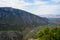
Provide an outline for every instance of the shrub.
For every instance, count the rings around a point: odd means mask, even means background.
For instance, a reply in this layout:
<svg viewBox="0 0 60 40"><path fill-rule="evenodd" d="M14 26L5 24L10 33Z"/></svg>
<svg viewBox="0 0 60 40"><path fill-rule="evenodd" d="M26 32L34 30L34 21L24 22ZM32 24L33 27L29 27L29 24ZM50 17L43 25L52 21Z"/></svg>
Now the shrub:
<svg viewBox="0 0 60 40"><path fill-rule="evenodd" d="M43 29L38 32L38 39L41 40L60 40L60 27L50 28L47 27Z"/></svg>

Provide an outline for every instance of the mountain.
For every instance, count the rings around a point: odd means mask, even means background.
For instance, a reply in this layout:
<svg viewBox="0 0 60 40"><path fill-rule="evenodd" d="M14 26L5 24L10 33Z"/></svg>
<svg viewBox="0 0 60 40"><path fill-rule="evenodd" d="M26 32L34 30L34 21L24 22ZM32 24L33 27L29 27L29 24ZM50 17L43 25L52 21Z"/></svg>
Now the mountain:
<svg viewBox="0 0 60 40"><path fill-rule="evenodd" d="M39 15L42 17L53 18L60 18L60 14L48 14L44 15Z"/></svg>
<svg viewBox="0 0 60 40"><path fill-rule="evenodd" d="M50 24L60 26L60 18L48 18L49 25Z"/></svg>
<svg viewBox="0 0 60 40"><path fill-rule="evenodd" d="M48 20L48 24L51 28L51 25L58 26L60 26L60 14L58 13L56 14L49 14L41 15L41 17L46 17Z"/></svg>
<svg viewBox="0 0 60 40"><path fill-rule="evenodd" d="M21 31L27 28L32 28L37 26L42 25L48 24L48 20L45 18L40 17L30 13L23 10L13 8L9 7L0 7L0 30L20 30Z"/></svg>

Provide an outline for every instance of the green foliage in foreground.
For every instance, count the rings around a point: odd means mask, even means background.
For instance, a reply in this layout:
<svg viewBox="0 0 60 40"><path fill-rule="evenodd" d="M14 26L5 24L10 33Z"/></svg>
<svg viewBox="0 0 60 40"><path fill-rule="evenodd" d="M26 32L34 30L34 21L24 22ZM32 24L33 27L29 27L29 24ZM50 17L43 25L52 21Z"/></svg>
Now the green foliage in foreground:
<svg viewBox="0 0 60 40"><path fill-rule="evenodd" d="M60 40L60 27L50 28L47 27L43 29L38 32L38 39L41 40Z"/></svg>

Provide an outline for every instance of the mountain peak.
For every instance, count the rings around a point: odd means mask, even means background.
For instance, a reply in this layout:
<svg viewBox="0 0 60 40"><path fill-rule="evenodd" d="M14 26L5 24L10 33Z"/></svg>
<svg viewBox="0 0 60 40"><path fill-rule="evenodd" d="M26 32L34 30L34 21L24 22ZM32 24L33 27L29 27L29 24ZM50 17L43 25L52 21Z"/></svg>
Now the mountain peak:
<svg viewBox="0 0 60 40"><path fill-rule="evenodd" d="M13 8L9 7L0 7L0 28L1 26L0 30L3 29L1 30L6 30L4 29L9 30L7 29L13 30L11 29L17 30L21 30L27 28L36 27L34 26L44 25L48 23L48 21L46 19L44 20L45 19L38 16L32 14L23 10ZM8 28L6 28L6 27L7 27Z"/></svg>

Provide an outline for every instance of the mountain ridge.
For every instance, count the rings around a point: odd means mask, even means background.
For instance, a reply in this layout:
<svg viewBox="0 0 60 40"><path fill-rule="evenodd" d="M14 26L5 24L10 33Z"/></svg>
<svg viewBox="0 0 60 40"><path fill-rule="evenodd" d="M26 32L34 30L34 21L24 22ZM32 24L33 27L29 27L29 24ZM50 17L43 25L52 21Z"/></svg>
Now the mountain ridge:
<svg viewBox="0 0 60 40"><path fill-rule="evenodd" d="M1 27L0 27L0 30L4 29L3 30L8 30L11 29L11 27L12 27L13 30L18 30L21 29L22 30L26 28L28 28L28 27L31 28L36 26L39 26L39 25L44 25L48 23L48 20L45 18L45 21L44 18L32 14L23 10L12 8L11 7L0 7L0 25ZM8 26L11 26L11 27ZM14 27L14 26L16 26ZM15 29L14 28L15 28Z"/></svg>

